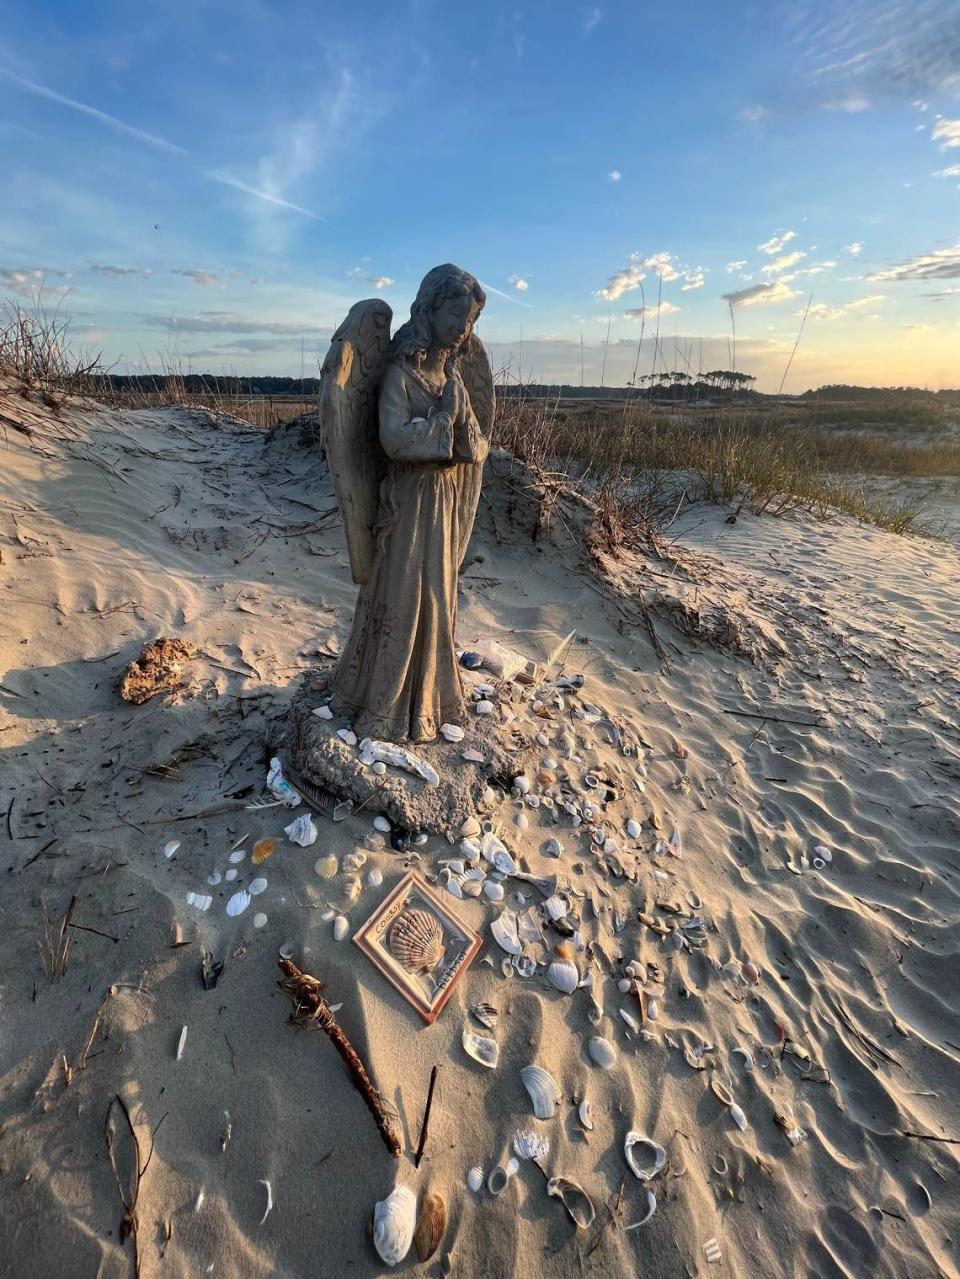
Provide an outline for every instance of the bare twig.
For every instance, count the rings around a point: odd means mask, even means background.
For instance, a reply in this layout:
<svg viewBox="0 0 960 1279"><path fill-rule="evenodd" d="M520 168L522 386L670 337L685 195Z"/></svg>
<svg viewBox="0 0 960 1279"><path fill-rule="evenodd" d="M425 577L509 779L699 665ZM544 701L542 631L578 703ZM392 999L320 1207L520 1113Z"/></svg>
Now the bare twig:
<svg viewBox="0 0 960 1279"><path fill-rule="evenodd" d="M426 1143L434 1093L436 1081L440 1066L434 1064L431 1073L426 1101L414 1163L416 1168L420 1166Z"/></svg>
<svg viewBox="0 0 960 1279"><path fill-rule="evenodd" d="M139 1141L126 1104L120 1095L116 1094L109 1105L104 1124L104 1133L107 1151L124 1210L119 1230L119 1240L122 1245L129 1236L133 1240L135 1279L140 1279L142 1262L138 1237L139 1223L137 1215L137 1206L141 1185L153 1157L156 1134L167 1115L162 1116L151 1134L150 1147L145 1160L143 1160ZM117 1165L116 1142L122 1130L115 1115L115 1108L119 1111L125 1125L128 1137L133 1146L135 1161L132 1178L125 1189L123 1179Z"/></svg>

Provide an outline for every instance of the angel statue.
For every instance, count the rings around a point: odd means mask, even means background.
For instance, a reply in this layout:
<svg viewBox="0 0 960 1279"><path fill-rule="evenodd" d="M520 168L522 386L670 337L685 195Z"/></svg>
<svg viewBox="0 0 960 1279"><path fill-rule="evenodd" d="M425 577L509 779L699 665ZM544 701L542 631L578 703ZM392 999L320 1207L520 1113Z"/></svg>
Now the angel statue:
<svg viewBox="0 0 960 1279"><path fill-rule="evenodd" d="M380 299L357 302L334 335L321 372L320 417L325 449L343 517L353 579L360 587L352 629L334 676L333 710L352 719L357 735L395 742L434 741L443 723L458 723L464 714L463 691L455 646L458 576L473 528L493 422L494 394L490 364L473 328L487 299L476 278L449 263L434 268L423 278L409 318L390 340L391 309Z"/></svg>

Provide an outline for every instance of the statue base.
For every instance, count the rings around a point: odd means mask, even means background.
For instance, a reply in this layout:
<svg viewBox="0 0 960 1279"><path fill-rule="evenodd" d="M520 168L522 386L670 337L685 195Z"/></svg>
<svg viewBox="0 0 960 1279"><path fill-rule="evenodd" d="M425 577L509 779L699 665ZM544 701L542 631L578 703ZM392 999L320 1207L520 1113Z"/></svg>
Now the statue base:
<svg viewBox="0 0 960 1279"><path fill-rule="evenodd" d="M441 739L434 743L409 747L414 753L434 767L440 779L437 786L390 765L380 776L359 760L356 749L337 736L337 730L351 727L346 718L321 719L312 712L327 700L330 672L309 672L291 702L284 763L295 785L299 781L339 802L348 801L371 815L383 813L395 828L456 837L467 818L475 817L487 785L499 785L507 790L528 761L533 747L526 732L517 724L501 724L496 716L482 717L467 713L463 740L454 744ZM481 755L481 763L463 760L463 752L468 749Z"/></svg>

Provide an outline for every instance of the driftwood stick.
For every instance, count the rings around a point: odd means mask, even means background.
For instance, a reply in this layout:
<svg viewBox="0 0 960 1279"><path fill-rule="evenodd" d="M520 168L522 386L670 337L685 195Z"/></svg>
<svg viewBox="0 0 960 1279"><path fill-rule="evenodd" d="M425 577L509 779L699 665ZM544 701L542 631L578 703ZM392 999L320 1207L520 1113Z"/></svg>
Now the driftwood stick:
<svg viewBox="0 0 960 1279"><path fill-rule="evenodd" d="M434 1065L431 1072L423 1118L421 1124L417 1149L415 1157L415 1167L419 1167L425 1148L436 1080L440 1066Z"/></svg>
<svg viewBox="0 0 960 1279"><path fill-rule="evenodd" d="M722 708L724 713L737 717L759 719L768 722L773 722L808 727L819 727L819 719L811 721L778 716L767 712L751 712L726 708Z"/></svg>
<svg viewBox="0 0 960 1279"><path fill-rule="evenodd" d="M337 1022L323 994L323 983L301 970L291 960L281 959L277 962L285 978L277 984L291 1001L293 1008L290 1019L296 1025L317 1027L325 1031L344 1062L356 1087L374 1118L384 1143L390 1153L398 1158L401 1152L400 1141L384 1108L381 1096L371 1081L362 1061L347 1036Z"/></svg>

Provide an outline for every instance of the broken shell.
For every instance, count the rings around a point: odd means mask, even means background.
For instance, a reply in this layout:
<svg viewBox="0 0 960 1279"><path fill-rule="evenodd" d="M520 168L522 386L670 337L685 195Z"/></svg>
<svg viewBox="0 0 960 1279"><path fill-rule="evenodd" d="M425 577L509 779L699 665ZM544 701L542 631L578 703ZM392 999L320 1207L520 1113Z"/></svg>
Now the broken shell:
<svg viewBox="0 0 960 1279"><path fill-rule="evenodd" d="M316 874L322 878L327 879L331 878L337 874L338 868L338 858L334 855L330 854L320 858L315 862L314 867Z"/></svg>
<svg viewBox="0 0 960 1279"><path fill-rule="evenodd" d="M556 960L549 965L547 972L548 979L555 988L565 994L572 994L579 982L579 973L575 963L563 960Z"/></svg>
<svg viewBox="0 0 960 1279"><path fill-rule="evenodd" d="M358 739L355 733L349 728L336 729L336 735L348 746L352 747L357 745Z"/></svg>
<svg viewBox="0 0 960 1279"><path fill-rule="evenodd" d="M728 1107L728 1114L732 1120L741 1131L745 1131L748 1126L748 1122L744 1112L739 1105L734 1103Z"/></svg>
<svg viewBox="0 0 960 1279"><path fill-rule="evenodd" d="M748 1071L753 1069L753 1058L751 1053L746 1049L738 1046L731 1050L730 1055L733 1059L739 1057L743 1062L743 1068Z"/></svg>
<svg viewBox="0 0 960 1279"><path fill-rule="evenodd" d="M594 1206L588 1195L577 1183L562 1177L556 1177L549 1180L547 1186L548 1195L559 1198L568 1214L578 1229L587 1229L593 1222L596 1215Z"/></svg>
<svg viewBox="0 0 960 1279"><path fill-rule="evenodd" d="M311 846L318 838L318 831L310 813L305 813L293 821L289 826L285 827L285 833L291 842L303 847Z"/></svg>
<svg viewBox="0 0 960 1279"><path fill-rule="evenodd" d="M502 901L504 897L505 893L502 883L489 880L484 882L482 889L484 894L490 901L495 902Z"/></svg>
<svg viewBox="0 0 960 1279"><path fill-rule="evenodd" d="M331 814L333 822L339 822L344 820L352 814L353 810L353 805L352 801L342 801L335 806Z"/></svg>
<svg viewBox="0 0 960 1279"><path fill-rule="evenodd" d="M422 910L409 910L403 912L390 927L387 940L389 948L407 971L415 973L427 973L434 969L444 954L443 927L433 914Z"/></svg>
<svg viewBox="0 0 960 1279"><path fill-rule="evenodd" d="M524 812L521 810L514 819L514 823L517 828L521 830L526 830L529 826L529 820Z"/></svg>
<svg viewBox="0 0 960 1279"><path fill-rule="evenodd" d="M549 1139L532 1131L517 1130L514 1135L513 1146L516 1155L521 1159L536 1161L546 1158L549 1152Z"/></svg>
<svg viewBox="0 0 960 1279"><path fill-rule="evenodd" d="M323 705L313 709L312 714L321 719L329 721L333 719L333 713L331 709L328 705Z"/></svg>
<svg viewBox="0 0 960 1279"><path fill-rule="evenodd" d="M496 1023L498 1015L498 1011L496 1007L487 1002L478 1002L471 1007L470 1012L480 1024L488 1029L492 1029Z"/></svg>
<svg viewBox="0 0 960 1279"><path fill-rule="evenodd" d="M462 1044L467 1055L484 1067L491 1069L495 1069L498 1063L499 1047L495 1040L480 1036L465 1027L462 1034Z"/></svg>
<svg viewBox="0 0 960 1279"><path fill-rule="evenodd" d="M375 1204L373 1220L373 1241L379 1256L389 1266L394 1266L404 1259L413 1240L416 1218L416 1197L407 1186L397 1186L386 1199Z"/></svg>
<svg viewBox="0 0 960 1279"><path fill-rule="evenodd" d="M506 1187L511 1177L515 1174L519 1167L519 1163L515 1158L511 1158L506 1165L497 1165L490 1173L486 1182L489 1193L494 1197L498 1197Z"/></svg>
<svg viewBox="0 0 960 1279"><path fill-rule="evenodd" d="M648 1188L646 1197L647 1199L647 1210L643 1217L631 1224L624 1227L625 1231L630 1231L638 1228L646 1224L652 1217L656 1211L657 1203L656 1197L653 1191Z"/></svg>
<svg viewBox="0 0 960 1279"><path fill-rule="evenodd" d="M367 860L367 853L359 850L354 852L346 854L342 860L341 867L344 872L352 874L361 869Z"/></svg>
<svg viewBox="0 0 960 1279"><path fill-rule="evenodd" d="M281 958L288 960L292 959L294 948L292 944L288 943L284 943L278 948L278 953Z"/></svg>
<svg viewBox="0 0 960 1279"><path fill-rule="evenodd" d="M480 716L491 716L495 708L493 701L485 700L477 701L474 708L476 714Z"/></svg>
<svg viewBox="0 0 960 1279"><path fill-rule="evenodd" d="M474 1193L479 1193L484 1183L484 1175L482 1169L478 1167L473 1167L468 1172L466 1178L468 1186Z"/></svg>
<svg viewBox="0 0 960 1279"><path fill-rule="evenodd" d="M464 822L460 828L459 835L461 839L468 838L474 838L478 836L482 833L482 828L479 819L475 816L471 815Z"/></svg>
<svg viewBox="0 0 960 1279"><path fill-rule="evenodd" d="M629 838L636 839L642 834L642 827L640 822L634 818L629 818L626 823L626 831Z"/></svg>
<svg viewBox="0 0 960 1279"><path fill-rule="evenodd" d="M521 795L525 795L530 792L532 783L526 775L521 774L513 777L513 787L516 792Z"/></svg>
<svg viewBox="0 0 960 1279"><path fill-rule="evenodd" d="M346 935L349 928L349 921L344 915L338 915L334 920L333 935L335 941L342 941Z"/></svg>
<svg viewBox="0 0 960 1279"><path fill-rule="evenodd" d="M173 840L166 844L163 849L163 857L168 860L172 858L180 847L180 840Z"/></svg>
<svg viewBox="0 0 960 1279"><path fill-rule="evenodd" d="M522 948L518 934L517 916L512 910L503 910L491 923L490 927L492 935L502 950L512 955L520 955Z"/></svg>
<svg viewBox="0 0 960 1279"><path fill-rule="evenodd" d="M383 872L377 867L371 867L365 878L366 885L371 888L378 887L383 883Z"/></svg>
<svg viewBox="0 0 960 1279"><path fill-rule="evenodd" d="M344 894L348 903L354 903L359 897L362 890L362 886L358 877L354 877L347 882L344 888Z"/></svg>
<svg viewBox="0 0 960 1279"><path fill-rule="evenodd" d="M605 1038L598 1036L592 1036L588 1043L588 1051L591 1058L597 1066L605 1070L611 1069L615 1062L617 1054L615 1047Z"/></svg>
<svg viewBox="0 0 960 1279"><path fill-rule="evenodd" d="M554 922L566 916L568 912L568 907L567 903L561 896L554 894L547 898L543 903L543 909L550 919Z"/></svg>
<svg viewBox="0 0 960 1279"><path fill-rule="evenodd" d="M629 1131L626 1136L624 1144L624 1154L629 1167L637 1178L646 1181L651 1180L662 1170L666 1162L666 1152L663 1147L651 1139L636 1131Z"/></svg>
<svg viewBox="0 0 960 1279"><path fill-rule="evenodd" d="M578 1108L578 1114L581 1125L586 1131L593 1131L594 1125L592 1115L592 1106L589 1100L585 1098L581 1102Z"/></svg>
<svg viewBox="0 0 960 1279"><path fill-rule="evenodd" d="M224 873L224 881L231 882L237 879L238 873L237 869L235 867L231 867Z"/></svg>
<svg viewBox="0 0 960 1279"><path fill-rule="evenodd" d="M226 912L228 916L233 917L237 916L244 912L250 904L251 898L249 893L245 890L240 890L231 896L226 905Z"/></svg>
<svg viewBox="0 0 960 1279"><path fill-rule="evenodd" d="M734 1102L734 1098L730 1090L719 1080L715 1078L710 1082L710 1088L714 1095L721 1104L727 1107L733 1106Z"/></svg>
<svg viewBox="0 0 960 1279"><path fill-rule="evenodd" d="M461 757L465 762L480 763L484 763L484 758L483 753L473 748L469 748L462 752Z"/></svg>
<svg viewBox="0 0 960 1279"><path fill-rule="evenodd" d="M618 1013L622 1019L634 1034L639 1034L641 1030L641 1024L639 1020L631 1014L628 1010L621 1008Z"/></svg>
<svg viewBox="0 0 960 1279"><path fill-rule="evenodd" d="M364 847L371 852L383 851L387 845L383 835L378 832L368 832L364 837Z"/></svg>
<svg viewBox="0 0 960 1279"><path fill-rule="evenodd" d="M815 855L825 863L828 864L832 863L833 858L832 853L825 845L816 845L813 850Z"/></svg>
<svg viewBox="0 0 960 1279"><path fill-rule="evenodd" d="M445 1231L447 1218L445 1203L439 1195L427 1192L423 1196L414 1236L414 1241L419 1260L423 1262L428 1260L436 1250Z"/></svg>
<svg viewBox="0 0 960 1279"><path fill-rule="evenodd" d="M251 896L255 896L259 895L265 891L267 887L267 879L262 877L257 877L250 882L247 890Z"/></svg>
<svg viewBox="0 0 960 1279"><path fill-rule="evenodd" d="M552 838L546 841L543 850L545 856L559 858L563 856L564 849L560 841L554 838Z"/></svg>
<svg viewBox="0 0 960 1279"><path fill-rule="evenodd" d="M535 1116L539 1119L552 1118L561 1095L560 1089L550 1074L538 1065L530 1065L520 1071L521 1078L532 1102Z"/></svg>

